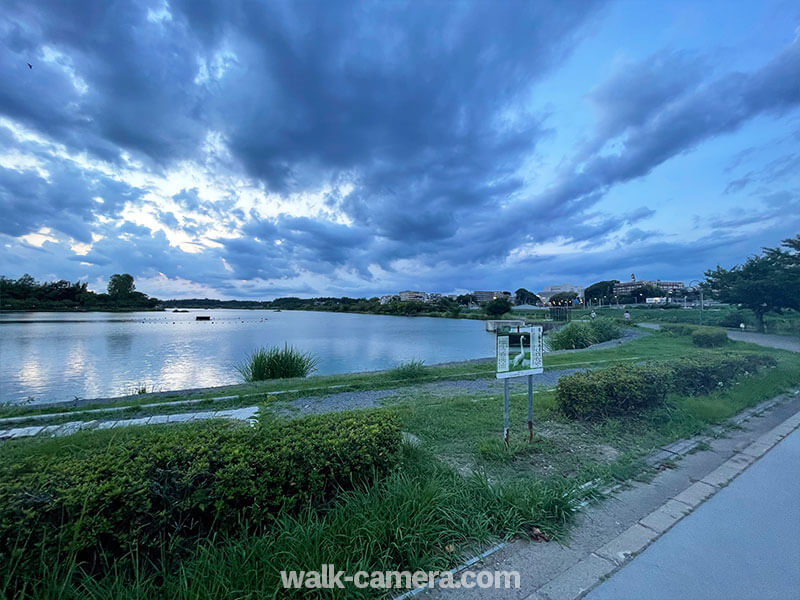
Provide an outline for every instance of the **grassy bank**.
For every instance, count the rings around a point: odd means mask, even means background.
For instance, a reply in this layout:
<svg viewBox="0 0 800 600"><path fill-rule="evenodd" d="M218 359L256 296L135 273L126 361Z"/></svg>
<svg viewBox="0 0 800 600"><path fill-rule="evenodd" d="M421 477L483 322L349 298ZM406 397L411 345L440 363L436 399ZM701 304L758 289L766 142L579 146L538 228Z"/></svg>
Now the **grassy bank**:
<svg viewBox="0 0 800 600"><path fill-rule="evenodd" d="M492 363L425 367L413 365L388 373L330 377L325 380L358 387L387 384L406 377L407 384L379 410L420 441L417 446L404 445L401 459L390 474L375 477L325 503L281 515L267 527L254 528L244 519L238 528L197 542L189 553L174 556L166 544L159 560L133 553L110 565L102 576L84 576L67 553L54 565L42 565L41 575L17 596L31 598L286 597L278 587L280 568L313 569L326 562L348 570L435 569L447 568L496 541L519 535L536 539L563 535L578 500L597 494L594 488L580 488L588 481L621 481L646 474L642 458L660 445L696 434L746 408L800 384L800 355L734 342L719 350L694 347L689 337L655 333L616 347L546 356L547 369L577 366L603 367L608 365L696 356L767 354L777 359L777 366L743 376L702 396L669 395L665 404L633 416L595 421L571 421L558 411L554 391L539 390L535 395L535 423L533 443L527 444L527 395L523 386L511 388L511 445L502 444L503 393L480 391L445 394L418 385L421 377L491 377ZM0 447L0 462L7 465L31 456L78 454L117 444L121 436L138 436L160 428L144 427L138 432L89 432L68 438L8 442ZM336 597L359 597L350 588ZM282 419L270 415L267 422L282 423ZM180 432L184 426L176 425L166 430ZM278 386L290 386L294 382L274 382Z"/></svg>

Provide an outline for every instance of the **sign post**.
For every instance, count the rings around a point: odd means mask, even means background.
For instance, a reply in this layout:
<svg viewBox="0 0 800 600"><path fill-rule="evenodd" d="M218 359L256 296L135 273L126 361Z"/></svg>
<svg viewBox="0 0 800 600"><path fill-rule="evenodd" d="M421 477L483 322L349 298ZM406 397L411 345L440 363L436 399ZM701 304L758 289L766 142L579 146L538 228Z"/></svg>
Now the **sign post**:
<svg viewBox="0 0 800 600"><path fill-rule="evenodd" d="M528 384L528 419L529 443L532 439L533 425L533 375L543 373L543 363L542 358L543 348L542 337L543 333L541 325L530 327L516 327L516 332L508 329L498 330L496 341L497 357L496 378L504 380L504 439L507 445L509 441L510 418L509 411L509 379L513 377L527 376Z"/></svg>

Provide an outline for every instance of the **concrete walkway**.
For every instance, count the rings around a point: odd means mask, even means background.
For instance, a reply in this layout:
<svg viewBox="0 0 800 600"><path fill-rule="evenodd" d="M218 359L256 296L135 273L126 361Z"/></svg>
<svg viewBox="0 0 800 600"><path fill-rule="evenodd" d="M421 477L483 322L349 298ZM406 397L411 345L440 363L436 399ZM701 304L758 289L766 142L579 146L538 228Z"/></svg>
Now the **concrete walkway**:
<svg viewBox="0 0 800 600"><path fill-rule="evenodd" d="M800 451L800 430L796 430L767 454L696 510L676 525L632 561L586 596L587 600L670 600L683 597L699 600L773 599L780 600L800 597Z"/></svg>
<svg viewBox="0 0 800 600"><path fill-rule="evenodd" d="M735 341L741 341L767 347L786 350L796 352L800 352L800 338L789 336L732 330L727 330L728 338ZM638 323L639 326L647 329L660 330L661 325L657 323Z"/></svg>

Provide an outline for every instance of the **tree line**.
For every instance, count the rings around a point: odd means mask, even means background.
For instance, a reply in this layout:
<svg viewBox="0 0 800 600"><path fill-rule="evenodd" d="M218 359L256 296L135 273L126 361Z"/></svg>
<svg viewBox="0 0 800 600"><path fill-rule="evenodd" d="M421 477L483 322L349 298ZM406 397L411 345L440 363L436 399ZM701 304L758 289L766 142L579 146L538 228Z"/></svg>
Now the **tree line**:
<svg viewBox="0 0 800 600"><path fill-rule="evenodd" d="M88 289L87 282L71 282L64 280L48 282L38 282L31 276L26 274L17 279L10 279L0 275L0 310L8 311L23 310L46 310L50 311L73 310L99 311L134 310L152 310L157 308L161 301L135 290L134 278L129 274L115 274L110 277L106 293L96 293Z"/></svg>

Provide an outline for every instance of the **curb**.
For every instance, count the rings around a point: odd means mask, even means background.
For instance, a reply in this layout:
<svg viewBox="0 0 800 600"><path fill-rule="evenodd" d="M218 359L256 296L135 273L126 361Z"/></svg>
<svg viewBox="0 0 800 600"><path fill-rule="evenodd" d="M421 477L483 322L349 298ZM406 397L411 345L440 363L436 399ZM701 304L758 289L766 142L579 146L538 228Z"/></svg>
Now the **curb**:
<svg viewBox="0 0 800 600"><path fill-rule="evenodd" d="M724 463L647 515L613 539L596 549L589 555L525 598L529 600L576 600L580 598L626 564L688 514L730 482L782 440L800 426L800 410L782 423L763 435ZM688 453L701 439L692 438L672 445L677 447L672 450L663 450L653 456L659 456L666 452L673 457ZM777 403L779 399L773 399L737 415L732 421L738 424Z"/></svg>

